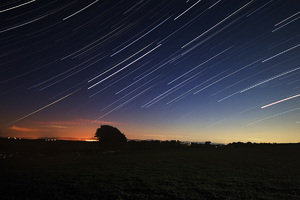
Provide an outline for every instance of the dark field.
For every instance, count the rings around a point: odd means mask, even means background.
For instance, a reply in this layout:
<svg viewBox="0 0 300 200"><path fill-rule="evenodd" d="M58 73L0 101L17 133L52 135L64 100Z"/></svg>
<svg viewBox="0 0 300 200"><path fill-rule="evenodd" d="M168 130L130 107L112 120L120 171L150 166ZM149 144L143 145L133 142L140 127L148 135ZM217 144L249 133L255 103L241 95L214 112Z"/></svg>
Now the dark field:
<svg viewBox="0 0 300 200"><path fill-rule="evenodd" d="M234 145L215 148L214 146L193 148L182 145L170 148L133 148L129 145L122 151L104 153L97 143L59 141L55 142L0 140L0 147L1 158L0 163L1 176L0 183L0 189L1 199L300 199L300 144L258 145Z"/></svg>

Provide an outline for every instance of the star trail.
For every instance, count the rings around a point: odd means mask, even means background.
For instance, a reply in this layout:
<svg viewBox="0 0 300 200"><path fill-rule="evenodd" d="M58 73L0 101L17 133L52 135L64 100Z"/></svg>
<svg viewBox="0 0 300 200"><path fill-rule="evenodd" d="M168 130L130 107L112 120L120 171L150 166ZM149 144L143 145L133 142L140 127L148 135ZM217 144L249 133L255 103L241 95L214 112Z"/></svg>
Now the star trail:
<svg viewBox="0 0 300 200"><path fill-rule="evenodd" d="M274 0L266 1L244 0L239 1L223 0L195 0L155 1L151 0L119 1L52 1L48 2L37 0L0 2L0 62L0 91L1 97L0 136L38 138L42 137L73 138L91 138L98 126L108 123L116 126L131 139L154 139L194 141L209 141L225 143L235 141L268 142L299 142L300 98L300 0Z"/></svg>

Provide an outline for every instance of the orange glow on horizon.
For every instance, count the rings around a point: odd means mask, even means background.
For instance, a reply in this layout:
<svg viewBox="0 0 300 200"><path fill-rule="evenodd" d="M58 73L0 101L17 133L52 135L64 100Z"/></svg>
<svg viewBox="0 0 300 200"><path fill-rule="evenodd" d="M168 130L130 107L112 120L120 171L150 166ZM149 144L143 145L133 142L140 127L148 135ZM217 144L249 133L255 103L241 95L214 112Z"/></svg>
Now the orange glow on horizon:
<svg viewBox="0 0 300 200"><path fill-rule="evenodd" d="M249 130L244 128L243 124L239 124L234 121L228 121L226 125L218 124L215 126L204 129L205 125L201 124L198 127L187 129L185 125L177 124L171 127L167 126L156 126L152 124L134 124L115 122L110 122L110 125L114 126L124 133L128 140L159 140L163 141L168 140L174 140L194 142L201 142L210 141L214 143L248 142L265 143L272 142L280 143L299 142L300 138L297 129L290 128L288 134L282 135L282 132L286 131L286 126L282 126L283 123L289 123L289 121L277 123L277 125L270 126L272 122L256 125L258 126L250 126ZM30 121L14 126L8 127L2 131L0 137L14 137L28 139L40 139L47 138L60 140L77 141L85 141L90 142L97 141L94 135L97 129L103 124L109 124L108 121L97 124L89 123L94 120L84 119L74 119L76 120L58 121Z"/></svg>
<svg viewBox="0 0 300 200"><path fill-rule="evenodd" d="M98 142L98 140L91 139L87 139L84 141L91 142Z"/></svg>

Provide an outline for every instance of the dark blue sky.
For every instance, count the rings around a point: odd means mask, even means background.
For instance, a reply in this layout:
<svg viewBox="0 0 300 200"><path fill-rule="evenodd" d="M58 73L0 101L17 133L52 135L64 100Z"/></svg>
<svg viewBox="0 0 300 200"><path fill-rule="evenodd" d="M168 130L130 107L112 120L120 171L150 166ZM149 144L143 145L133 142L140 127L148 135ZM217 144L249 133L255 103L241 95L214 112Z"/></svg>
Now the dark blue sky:
<svg viewBox="0 0 300 200"><path fill-rule="evenodd" d="M111 124L116 126L130 138L141 139L176 139L190 141L199 141L210 140L216 142L249 141L256 142L299 142L300 114L300 0L242 1L225 0L205 1L155 1L151 0L137 1L50 1L35 1L0 2L1 25L0 30L0 77L1 111L0 124L2 136L35 137L64 137L87 138L92 137L99 124Z"/></svg>

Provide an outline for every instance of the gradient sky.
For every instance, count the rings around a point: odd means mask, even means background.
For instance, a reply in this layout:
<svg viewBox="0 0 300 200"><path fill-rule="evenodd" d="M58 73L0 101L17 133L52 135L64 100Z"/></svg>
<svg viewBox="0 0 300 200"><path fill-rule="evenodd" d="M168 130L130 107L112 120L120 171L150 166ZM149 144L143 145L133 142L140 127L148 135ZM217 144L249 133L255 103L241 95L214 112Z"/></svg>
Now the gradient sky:
<svg viewBox="0 0 300 200"><path fill-rule="evenodd" d="M100 1L53 1L27 1L0 2L0 96L0 136L36 138L45 137L76 138L91 138L100 124L109 124L117 127L130 139L150 139L192 141L207 141L226 143L237 141L248 142L300 142L300 0L238 1L233 0L195 1L190 0L158 1L151 0L131 1L116 1L112 0Z"/></svg>

